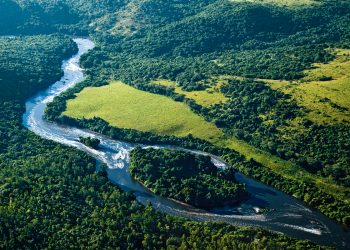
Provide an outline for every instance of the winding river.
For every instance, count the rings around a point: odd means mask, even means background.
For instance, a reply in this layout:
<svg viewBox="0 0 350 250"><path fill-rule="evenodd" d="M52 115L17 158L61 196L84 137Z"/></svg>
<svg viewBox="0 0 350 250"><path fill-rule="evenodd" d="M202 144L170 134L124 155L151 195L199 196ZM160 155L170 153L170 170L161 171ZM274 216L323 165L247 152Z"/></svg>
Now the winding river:
<svg viewBox="0 0 350 250"><path fill-rule="evenodd" d="M143 204L152 203L153 207L158 211L199 221L219 221L241 226L263 227L299 239L307 239L319 244L328 245L346 249L350 246L350 234L339 225L327 218L319 212L306 207L303 203L294 198L238 173L236 177L239 182L245 183L251 198L237 206L220 208L208 212L198 209L155 195L133 180L128 172L129 161L128 152L134 148L135 144L112 140L102 135L85 130L60 125L43 120L44 113L47 103L51 102L53 98L84 79L83 70L79 66L80 56L94 47L94 43L88 39L78 38L74 40L79 48L79 52L68 60L63 62L64 75L61 80L55 83L45 91L40 92L26 102L26 112L23 116L23 125L36 134L46 139L77 148L93 156L97 161L107 164L108 179L125 191L133 191L138 201ZM101 147L98 151L90 148L79 142L80 136L98 138L101 142ZM216 156L211 159L215 165L222 168L227 165ZM259 213L259 208L268 208L267 212Z"/></svg>

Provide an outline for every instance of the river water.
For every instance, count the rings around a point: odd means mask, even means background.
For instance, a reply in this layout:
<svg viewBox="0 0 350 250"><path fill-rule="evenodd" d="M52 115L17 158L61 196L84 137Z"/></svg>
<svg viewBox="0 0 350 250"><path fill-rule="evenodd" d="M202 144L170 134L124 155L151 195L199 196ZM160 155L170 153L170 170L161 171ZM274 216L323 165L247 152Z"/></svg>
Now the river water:
<svg viewBox="0 0 350 250"><path fill-rule="evenodd" d="M68 60L63 62L64 75L61 80L53 84L45 91L40 92L26 102L26 112L23 116L23 125L36 134L46 139L52 140L65 145L74 147L91 155L99 161L105 163L108 167L107 171L109 180L125 191L132 191L139 202L143 204L151 203L156 210L162 212L199 221L213 221L224 222L240 226L249 226L266 228L299 239L307 239L319 244L335 246L340 249L346 249L350 247L350 234L343 229L341 225L335 223L317 211L310 209L301 202L294 198L238 173L236 177L239 182L244 183L251 197L246 201L236 206L220 208L209 211L203 211L175 201L157 196L132 179L128 172L129 160L128 152L134 148L135 144L112 140L102 135L85 130L64 126L49 122L43 119L46 106L56 96L83 80L84 72L79 66L80 56L94 47L94 43L88 39L78 38L74 40L79 48L79 52ZM97 150L90 148L78 141L80 136L98 138L101 142L101 148ZM226 163L214 156L212 162L219 167L225 167ZM259 208L269 208L263 213L259 212Z"/></svg>

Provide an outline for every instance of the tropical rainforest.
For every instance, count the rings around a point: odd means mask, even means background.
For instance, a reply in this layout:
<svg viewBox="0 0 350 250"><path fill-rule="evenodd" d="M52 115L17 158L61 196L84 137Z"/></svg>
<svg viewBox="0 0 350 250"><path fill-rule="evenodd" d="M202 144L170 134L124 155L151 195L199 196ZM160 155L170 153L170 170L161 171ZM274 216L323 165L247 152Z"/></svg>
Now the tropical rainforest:
<svg viewBox="0 0 350 250"><path fill-rule="evenodd" d="M96 171L96 161L84 153L40 138L22 127L22 115L25 110L25 101L38 91L43 90L62 76L61 63L78 51L71 38L75 36L91 36L97 47L81 57L81 65L85 70L85 80L55 99L46 110L47 119L92 130L116 139L141 143L161 143L202 150L220 156L233 167L228 173L218 173L203 157L195 158L183 152L184 166L208 163L213 175L226 175L219 182L195 169L193 179L219 190L241 189L231 178L237 169L245 174L295 197L340 223L350 225L350 106L347 100L350 80L344 72L349 72L350 26L350 2L345 0L293 1L196 0L192 1L176 0L163 1L151 0L0 0L0 221L0 249L36 248L79 248L162 249L248 249L311 249L320 247L308 241L297 240L265 230L217 223L195 222L157 212L151 207L139 204L132 194L123 191L109 182L105 170ZM155 128L140 132L131 127L117 127L98 117L91 119L70 117L62 114L68 108L67 101L74 98L85 88L107 85L115 79L143 91L165 96L185 104L195 113L222 131L222 141L216 142L195 137L190 133L184 137L154 133ZM133 153L131 173L143 183L147 182L159 194L199 205L189 197L181 197L179 188L188 183L168 183L168 175L186 174L175 161L179 154L148 150L147 154L139 149ZM190 93L211 93L214 89L224 97L210 106L201 105ZM80 138L85 145L97 148L99 143L91 138ZM147 171L159 174L156 188L154 182ZM208 200L228 198L219 192L215 192L220 197L206 196ZM173 167L164 174L163 164ZM155 80L174 84L154 84ZM327 66L334 65L335 70L325 70ZM317 94L311 97L313 87L317 89ZM150 156L157 161L148 162Z"/></svg>
<svg viewBox="0 0 350 250"><path fill-rule="evenodd" d="M222 224L194 222L157 213L150 206L145 207L137 202L132 194L126 193L110 183L103 169L96 173L96 163L94 159L76 150L42 139L22 127L22 115L25 109L24 101L36 92L58 80L62 74L60 67L62 61L76 52L77 48L69 37L54 35L41 35L37 36L6 37L0 39L1 55L1 99L0 131L1 135L0 154L0 249L67 248L77 249L88 246L92 248L152 249L157 248L205 248L209 246L220 248L269 247L297 245L306 248L317 248L311 242L299 241L258 229L242 228ZM81 138L88 144L99 144L93 138Z"/></svg>

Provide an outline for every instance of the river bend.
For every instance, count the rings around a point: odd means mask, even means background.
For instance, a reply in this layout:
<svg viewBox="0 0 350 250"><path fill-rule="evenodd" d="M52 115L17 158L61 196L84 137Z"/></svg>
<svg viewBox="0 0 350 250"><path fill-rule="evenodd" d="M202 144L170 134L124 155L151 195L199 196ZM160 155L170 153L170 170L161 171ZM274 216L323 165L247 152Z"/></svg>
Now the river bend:
<svg viewBox="0 0 350 250"><path fill-rule="evenodd" d="M250 226L267 228L273 231L283 233L289 236L300 239L307 239L319 244L334 246L345 249L350 246L350 234L339 225L327 218L319 212L311 209L298 200L277 190L237 173L236 177L239 182L246 184L247 190L251 195L250 199L236 206L215 209L209 212L194 208L175 201L157 196L132 179L128 172L129 160L129 151L134 148L136 144L113 140L93 132L76 128L64 126L49 122L44 119L44 112L47 104L60 94L84 79L83 69L79 65L80 57L89 50L94 48L94 43L88 39L77 38L73 40L78 44L79 52L71 58L63 62L62 67L64 74L60 81L54 83L45 91L40 92L26 102L26 112L23 116L23 125L36 134L46 139L76 148L87 153L108 166L107 170L110 181L117 185L125 191L133 191L137 200L143 204L151 203L156 210L162 212L199 221L218 221L240 226ZM101 148L97 150L90 148L78 141L80 136L98 138L101 142ZM217 167L225 167L226 163L219 158L213 156L212 160ZM259 208L268 208L268 212L258 213Z"/></svg>

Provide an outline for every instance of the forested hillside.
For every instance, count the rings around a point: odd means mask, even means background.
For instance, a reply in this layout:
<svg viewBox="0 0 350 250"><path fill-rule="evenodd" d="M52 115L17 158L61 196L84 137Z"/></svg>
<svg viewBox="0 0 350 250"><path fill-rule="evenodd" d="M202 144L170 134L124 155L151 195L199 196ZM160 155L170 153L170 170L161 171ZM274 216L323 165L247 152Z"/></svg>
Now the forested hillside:
<svg viewBox="0 0 350 250"><path fill-rule="evenodd" d="M306 241L292 240L286 237L257 229L232 227L228 225L192 222L164 215L156 212L150 207L145 207L135 201L133 196L123 192L108 181L104 171L96 173L95 161L84 153L40 138L22 127L22 115L24 111L24 101L37 91L45 87L61 77L61 61L76 52L76 46L68 37L56 36L32 36L16 38L0 38L1 63L0 128L1 141L0 146L0 249L39 248L81 248L87 246L94 248L152 249L157 248L186 248L214 246L218 248L271 247L283 247L298 246L311 249L316 246Z"/></svg>
<svg viewBox="0 0 350 250"><path fill-rule="evenodd" d="M217 83L215 77L224 75L263 79L302 80L306 76L304 70L312 68L314 63L328 63L336 57L330 48L349 48L349 23L350 3L345 1L325 1L319 4L301 8L286 8L273 5L247 4L235 4L225 1L218 1L203 7L195 14L174 22L166 23L162 26L152 26L133 35L120 38L114 37L103 43L102 50L96 50L83 60L83 65L88 68L92 68L91 76L111 75L125 82L141 88L151 80L161 78L174 81L185 90L202 89L211 84ZM291 98L271 89L263 83L257 84L252 80L240 82L228 81L227 85L222 87L222 92L231 99L227 103L206 108L193 107L198 111L231 134L255 146L285 159L296 159L300 165L308 171L332 177L342 185L349 186L349 162L348 145L349 125L340 121L336 126L311 122L305 115L309 110L295 104ZM330 143L329 147L317 145L311 142L316 137L326 141L335 140L339 143ZM333 165L335 169L341 163L343 175L328 170ZM297 125L295 137L289 138L286 134ZM234 93L228 93L226 89L231 89ZM349 107L338 107L345 111ZM335 136L334 130L338 131Z"/></svg>
<svg viewBox="0 0 350 250"><path fill-rule="evenodd" d="M319 112L295 101L298 96L283 93L271 87L271 80L284 81L286 85L307 85L311 76L307 72L317 65L330 63L337 59L336 49L349 49L349 21L350 5L348 1L327 1L311 2L301 6L287 7L274 4L221 1L191 2L183 12L172 19L161 19L170 6L182 7L177 1L164 3L153 1L132 1L121 9L134 14L116 22L118 27L128 27L129 32L115 32L113 28L106 31L90 27L90 31L100 45L82 59L82 64L86 69L90 79L74 91L76 92L89 85L99 86L108 83L108 79L116 79L141 89L169 96L177 101L184 101L194 112L203 116L225 132L227 137L242 140L252 146L291 163L279 163L271 165L265 163L272 156L266 155L255 157L254 154L244 153L247 158L251 157L285 177L296 179L295 172L301 173L301 178L309 181L341 202L349 203L349 135L350 127L346 121L340 120L330 123L319 122L324 119L319 115L310 120L309 114ZM203 107L194 101L174 92L173 87L150 84L159 79L173 82L184 91L202 90L218 85L222 94L226 97L228 101L207 107ZM317 98L315 102L328 102L332 109L348 117L349 107L337 103L337 97L330 101L324 98ZM58 116L65 108L64 99L75 97L71 93L50 107L48 117ZM152 5L158 7L152 18L145 14L145 8L150 9ZM333 77L321 74L316 80L323 82L331 81ZM225 141L223 145L239 151L241 147ZM153 24L150 19L161 20ZM94 21L97 26L102 19ZM123 20L129 25L123 26ZM337 94L336 88L332 93Z"/></svg>
<svg viewBox="0 0 350 250"><path fill-rule="evenodd" d="M295 103L291 97L269 88L269 84L248 80L238 80L234 77L287 80L307 83L305 69L311 69L315 63L328 63L336 58L333 48L349 48L349 3L345 1L310 1L300 6L286 7L282 5L239 1L194 1L190 3L178 1L157 2L148 0L87 2L71 1L66 0L53 3L45 1L2 1L5 10L18 11L16 22L9 23L16 26L16 32L33 32L44 33L57 31L76 34L89 34L95 38L99 45L93 52L83 57L83 65L86 69L90 79L85 84L98 86L113 78L146 90L172 96L176 101L184 98L161 86L148 86L150 81L156 79L172 80L185 91L200 90L216 84L222 76L226 76L222 92L231 101L205 108L190 100L184 101L195 111L225 130L226 134L245 141L251 145L284 159L291 160L310 173L325 177L329 177L342 186L348 186L349 174L348 140L349 126L341 121L336 124L320 124L316 121L310 121L306 114L313 111ZM348 200L348 192L345 188L336 188L337 192L341 189L341 199ZM340 112L345 112L349 108L330 102ZM65 105L62 103L54 108L57 115L64 110ZM63 22L54 15L65 17ZM319 144L318 140L330 142L325 144ZM330 189L321 186L326 192ZM319 78L327 80L329 76Z"/></svg>
<svg viewBox="0 0 350 250"><path fill-rule="evenodd" d="M311 249L314 245L256 229L235 227L221 224L191 222L157 213L150 207L143 207L130 196L109 183L104 173L95 173L95 162L83 153L40 139L22 127L21 122L25 99L52 83L61 76L61 61L76 52L76 45L64 35L90 36L97 45L95 49L82 57L81 65L85 68L86 80L51 104L47 112L49 119L88 128L115 138L131 141L172 144L199 149L220 155L232 165L244 173L294 196L319 210L329 217L349 225L350 207L350 107L343 95L349 87L347 52L350 48L350 2L346 0L288 1L171 0L167 1L147 0L0 0L0 34L20 36L16 38L0 38L0 177L0 248L13 249L21 247L36 248L79 247L88 245L97 248L193 248L204 249L211 245L217 248L302 248ZM158 127L145 132L135 131L130 127L116 128L97 118L79 121L61 115L67 108L66 101L86 87L107 85L112 80L117 80L142 90L166 96L189 106L193 112L223 134L222 140L214 145L209 141L200 140L185 130L186 138L177 138L154 133ZM205 106L195 100L214 92L220 93L221 99L213 104ZM324 71L329 64L334 67ZM316 93L311 97L312 87Z"/></svg>

